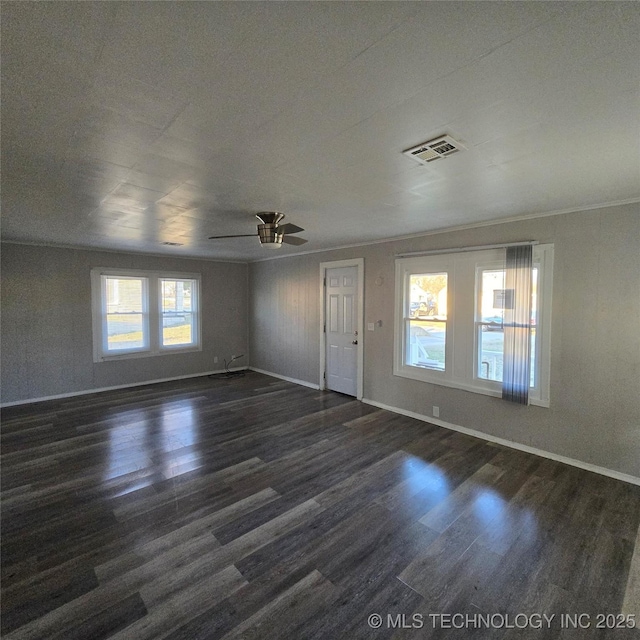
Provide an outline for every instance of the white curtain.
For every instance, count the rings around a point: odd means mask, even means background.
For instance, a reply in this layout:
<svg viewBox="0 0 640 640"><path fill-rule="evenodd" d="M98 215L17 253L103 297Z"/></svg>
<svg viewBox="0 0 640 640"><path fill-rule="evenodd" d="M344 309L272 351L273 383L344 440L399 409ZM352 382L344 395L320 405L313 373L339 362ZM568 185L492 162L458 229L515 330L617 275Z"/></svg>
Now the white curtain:
<svg viewBox="0 0 640 640"><path fill-rule="evenodd" d="M530 380L531 310L532 276L532 245L507 247L506 254L505 300L504 319L504 350L502 396L504 400L527 405Z"/></svg>

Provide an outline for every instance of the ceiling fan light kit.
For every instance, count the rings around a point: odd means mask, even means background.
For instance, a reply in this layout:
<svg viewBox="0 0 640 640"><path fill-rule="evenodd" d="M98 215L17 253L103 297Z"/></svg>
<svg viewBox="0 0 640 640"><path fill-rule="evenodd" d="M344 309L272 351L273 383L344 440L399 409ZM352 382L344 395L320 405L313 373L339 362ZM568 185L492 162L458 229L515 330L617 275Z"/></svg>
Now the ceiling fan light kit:
<svg viewBox="0 0 640 640"><path fill-rule="evenodd" d="M258 233L260 242L264 247L274 249L281 248L283 239L283 234L277 233L275 224L260 224L258 227Z"/></svg>
<svg viewBox="0 0 640 640"><path fill-rule="evenodd" d="M261 212L255 215L261 223L257 225L257 234L247 234L216 236L209 237L209 239L218 239L242 237L253 237L257 235L262 246L271 249L277 249L281 248L283 243L297 246L307 243L306 239L295 237L289 237L289 234L295 234L305 230L293 224L288 223L280 226L279 222L286 216L282 213L276 212Z"/></svg>

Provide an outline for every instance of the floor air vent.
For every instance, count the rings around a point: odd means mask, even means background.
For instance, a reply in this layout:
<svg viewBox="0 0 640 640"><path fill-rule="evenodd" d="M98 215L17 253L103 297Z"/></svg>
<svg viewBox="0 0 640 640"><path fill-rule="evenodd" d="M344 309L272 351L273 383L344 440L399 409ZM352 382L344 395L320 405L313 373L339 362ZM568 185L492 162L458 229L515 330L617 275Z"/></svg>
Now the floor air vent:
<svg viewBox="0 0 640 640"><path fill-rule="evenodd" d="M403 153L421 164L426 164L435 160L446 157L465 148L461 144L449 136L445 135L421 144L415 147L405 150Z"/></svg>

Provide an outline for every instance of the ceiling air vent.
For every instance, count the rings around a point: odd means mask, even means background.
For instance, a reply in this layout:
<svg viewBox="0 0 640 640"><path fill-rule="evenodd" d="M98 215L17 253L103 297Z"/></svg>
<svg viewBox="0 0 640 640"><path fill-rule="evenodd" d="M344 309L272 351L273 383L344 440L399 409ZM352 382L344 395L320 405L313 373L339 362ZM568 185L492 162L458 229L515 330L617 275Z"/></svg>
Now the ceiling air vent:
<svg viewBox="0 0 640 640"><path fill-rule="evenodd" d="M421 144L415 147L405 150L403 153L421 164L426 164L435 160L446 157L456 152L465 148L462 144L450 137L445 135Z"/></svg>
<svg viewBox="0 0 640 640"><path fill-rule="evenodd" d="M167 242L163 242L160 244L167 246L182 246L182 244L181 243L173 242L165 241Z"/></svg>

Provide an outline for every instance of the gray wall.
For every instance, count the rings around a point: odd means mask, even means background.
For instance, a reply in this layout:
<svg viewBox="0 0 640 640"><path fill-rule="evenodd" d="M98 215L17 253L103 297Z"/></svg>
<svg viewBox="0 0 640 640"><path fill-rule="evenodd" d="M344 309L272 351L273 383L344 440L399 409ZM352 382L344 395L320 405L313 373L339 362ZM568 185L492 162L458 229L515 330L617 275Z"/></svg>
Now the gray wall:
<svg viewBox="0 0 640 640"><path fill-rule="evenodd" d="M222 358L244 353L247 357L237 364L248 364L247 265L116 253L3 244L1 260L2 266L2 403L204 372L222 368ZM171 354L154 357L93 363L90 272L93 267L113 267L202 273L202 352ZM218 355L220 364L214 364L213 357Z"/></svg>
<svg viewBox="0 0 640 640"><path fill-rule="evenodd" d="M640 477L640 205L634 204L424 236L412 239L250 264L251 366L313 383L319 383L319 262L361 257L365 259L365 323L382 320L383 326L363 335L364 361L364 397L392 406L431 416L431 405L439 405L442 420L537 448ZM393 376L394 253L524 240L531 240L555 244L550 408L514 406L499 399Z"/></svg>

